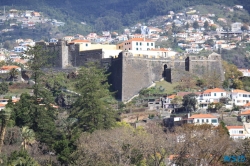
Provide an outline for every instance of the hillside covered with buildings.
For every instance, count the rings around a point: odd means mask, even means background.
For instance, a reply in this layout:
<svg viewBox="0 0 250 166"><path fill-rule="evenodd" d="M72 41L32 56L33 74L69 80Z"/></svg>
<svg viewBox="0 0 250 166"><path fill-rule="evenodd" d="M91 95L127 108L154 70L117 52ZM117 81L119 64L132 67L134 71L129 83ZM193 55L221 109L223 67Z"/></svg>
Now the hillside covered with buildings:
<svg viewBox="0 0 250 166"><path fill-rule="evenodd" d="M237 0L203 2L199 0L191 1L169 1L157 0L135 1L127 0L122 3L118 0L96 1L56 1L39 0L29 1L25 0L17 1L11 0L7 2L0 2L3 6L0 15L0 132L0 163L6 165L58 166L89 165L139 166L166 165L172 166L181 165L249 165L250 109L250 16L248 12L249 5L245 1Z"/></svg>

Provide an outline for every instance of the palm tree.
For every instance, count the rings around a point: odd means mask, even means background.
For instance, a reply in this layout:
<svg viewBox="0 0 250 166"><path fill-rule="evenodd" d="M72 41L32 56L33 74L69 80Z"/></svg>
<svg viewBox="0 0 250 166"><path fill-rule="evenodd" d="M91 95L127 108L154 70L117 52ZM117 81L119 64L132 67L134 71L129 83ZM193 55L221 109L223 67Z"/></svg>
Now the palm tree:
<svg viewBox="0 0 250 166"><path fill-rule="evenodd" d="M11 114L11 110L10 108L6 108L0 111L1 126L0 135L0 152L1 154L1 150L2 148L5 135L7 124L10 118Z"/></svg>
<svg viewBox="0 0 250 166"><path fill-rule="evenodd" d="M15 68L12 68L9 73L11 78L13 79L13 83L14 82L14 78L16 78L18 76L19 70Z"/></svg>
<svg viewBox="0 0 250 166"><path fill-rule="evenodd" d="M25 126L23 128L22 126L21 132L23 141L22 145L23 143L24 150L26 150L26 145L34 143L35 139L35 134L33 130L28 128L29 127Z"/></svg>

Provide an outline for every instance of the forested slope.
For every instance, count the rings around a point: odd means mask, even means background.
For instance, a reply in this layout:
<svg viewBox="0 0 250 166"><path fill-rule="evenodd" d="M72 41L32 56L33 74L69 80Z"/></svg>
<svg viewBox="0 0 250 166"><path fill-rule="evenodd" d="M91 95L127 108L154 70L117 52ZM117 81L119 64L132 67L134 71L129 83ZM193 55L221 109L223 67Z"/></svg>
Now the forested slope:
<svg viewBox="0 0 250 166"><path fill-rule="evenodd" d="M1 1L0 4L2 6L4 5L18 8L34 9L42 11L52 17L66 22L71 21L84 21L92 25L94 30L98 31L103 30L118 30L122 28L122 26L127 26L140 20L145 20L153 17L159 15L167 14L169 10L177 11L186 7L202 4L203 5L208 5L213 3L231 6L237 4L245 5L243 6L250 10L250 5L244 0L212 0L208 1L198 0L137 0L104 0L95 0L97 1L89 0L26 0L10 0L6 1Z"/></svg>

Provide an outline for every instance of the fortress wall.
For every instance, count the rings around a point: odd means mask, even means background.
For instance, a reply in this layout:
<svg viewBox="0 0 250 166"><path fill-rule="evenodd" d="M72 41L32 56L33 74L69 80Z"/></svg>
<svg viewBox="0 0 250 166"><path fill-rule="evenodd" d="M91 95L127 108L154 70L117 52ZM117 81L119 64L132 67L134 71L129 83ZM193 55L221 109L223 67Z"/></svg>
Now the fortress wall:
<svg viewBox="0 0 250 166"><path fill-rule="evenodd" d="M101 62L102 58L102 49L97 49L99 50L90 50L78 52L76 50L73 57L72 55L72 62L73 66L84 66L86 63L95 61L100 62Z"/></svg>
<svg viewBox="0 0 250 166"><path fill-rule="evenodd" d="M116 92L115 95L115 97L119 100L121 100L122 92L122 68L123 70L122 63L122 58L112 58L110 68L109 66L109 71L107 72L111 73L108 78L109 84L111 84L112 91Z"/></svg>
<svg viewBox="0 0 250 166"><path fill-rule="evenodd" d="M146 88L148 87L154 83L154 81L158 81L162 79L163 78L164 70L164 61L155 59L151 59L130 57L123 56L122 59L122 86L121 84L122 90L121 99L122 101L126 101L128 100L135 95L137 95L141 89ZM167 59L165 62L168 63Z"/></svg>
<svg viewBox="0 0 250 166"><path fill-rule="evenodd" d="M224 80L224 71L223 69L221 60L220 55L216 54L216 56L209 56L208 58L202 57L196 57L196 59L194 59L190 58L189 65L189 69L190 73L192 73L200 77L202 76L206 76L213 75L222 81Z"/></svg>

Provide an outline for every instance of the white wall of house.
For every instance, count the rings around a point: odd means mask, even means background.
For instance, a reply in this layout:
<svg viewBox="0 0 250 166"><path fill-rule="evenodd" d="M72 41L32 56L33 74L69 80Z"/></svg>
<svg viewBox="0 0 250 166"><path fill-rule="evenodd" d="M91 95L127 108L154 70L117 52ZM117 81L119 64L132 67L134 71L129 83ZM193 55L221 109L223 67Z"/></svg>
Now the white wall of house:
<svg viewBox="0 0 250 166"><path fill-rule="evenodd" d="M193 119L193 121L194 124L200 124L198 125L205 124L211 124L215 126L218 126L219 125L218 118L197 118Z"/></svg>
<svg viewBox="0 0 250 166"><path fill-rule="evenodd" d="M245 139L246 137L244 133L244 130L242 126L242 129L238 129L236 128L234 129L230 129L228 130L231 138L236 139Z"/></svg>
<svg viewBox="0 0 250 166"><path fill-rule="evenodd" d="M233 90L232 95L232 101L235 105L240 106L242 106L249 102L250 102L250 92L245 92L247 91L243 92L234 92Z"/></svg>
<svg viewBox="0 0 250 166"><path fill-rule="evenodd" d="M133 41L127 40L129 41L125 41L123 44L123 50L126 51L130 50L137 51L145 51L150 50L155 48L155 43L151 41L152 42L148 41Z"/></svg>

